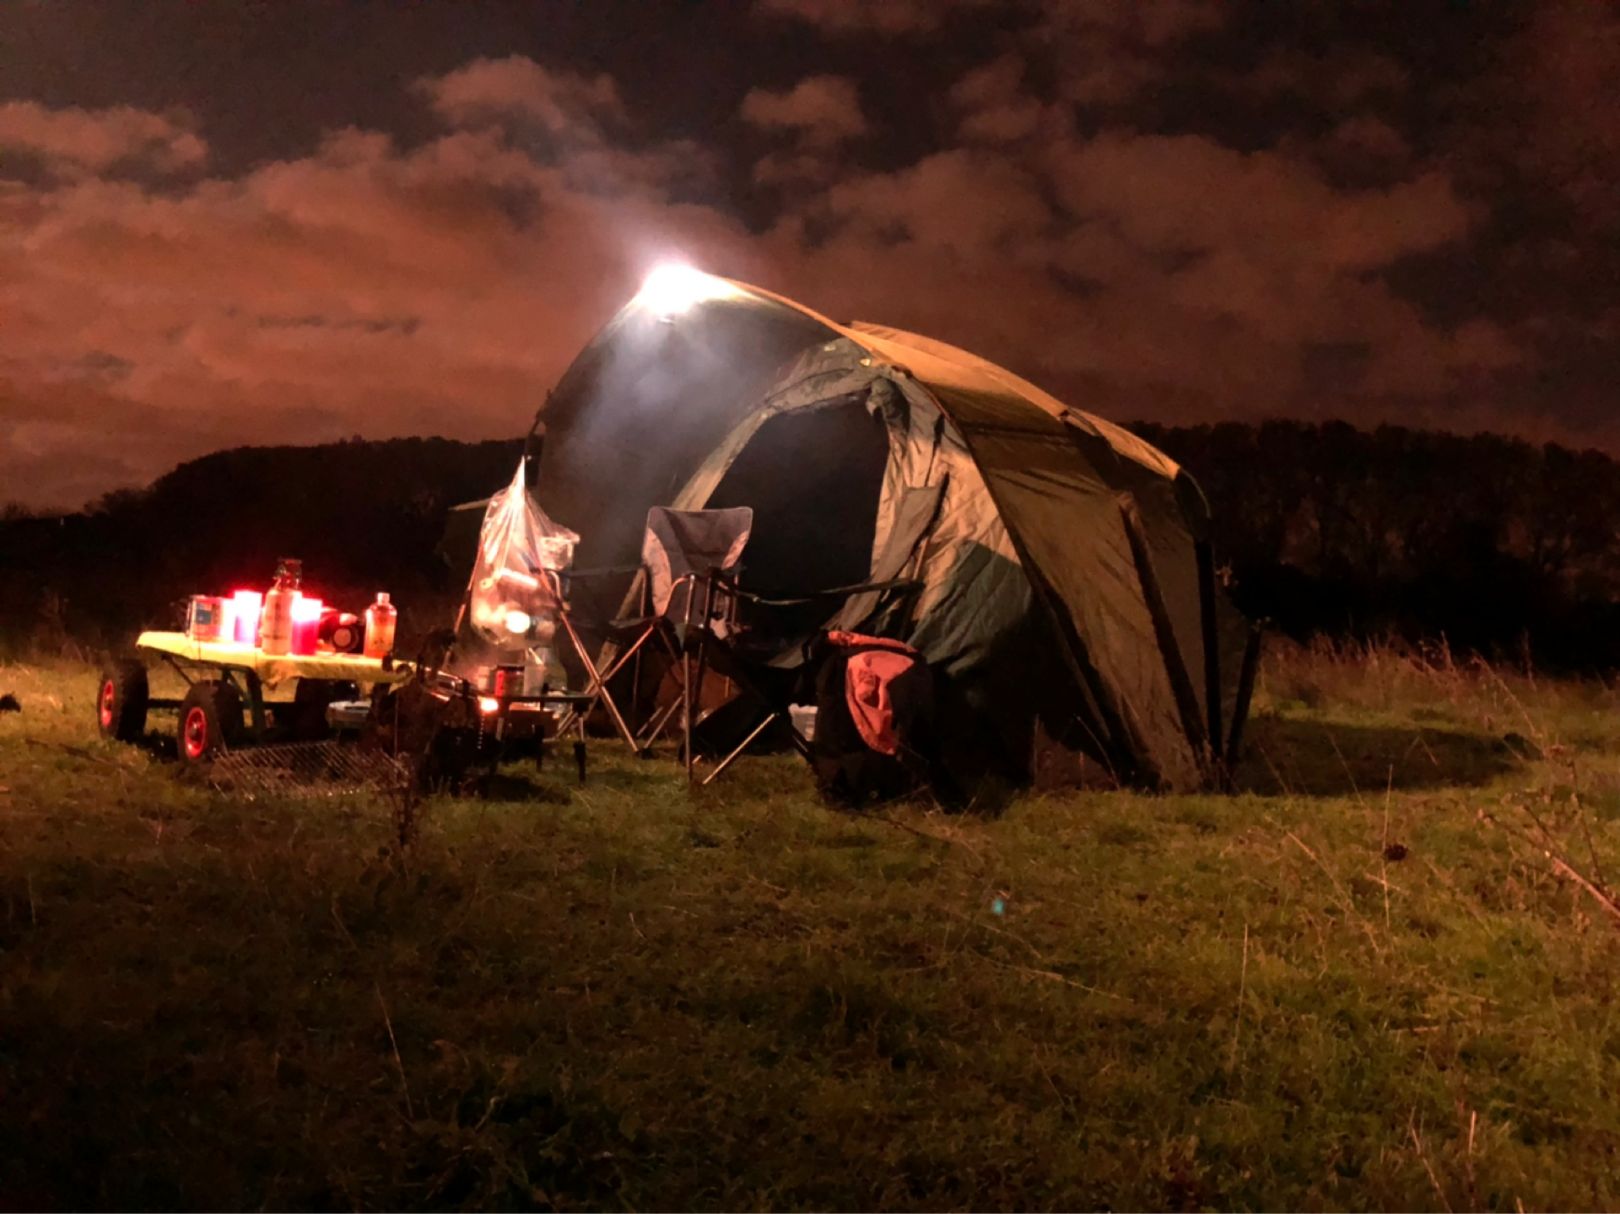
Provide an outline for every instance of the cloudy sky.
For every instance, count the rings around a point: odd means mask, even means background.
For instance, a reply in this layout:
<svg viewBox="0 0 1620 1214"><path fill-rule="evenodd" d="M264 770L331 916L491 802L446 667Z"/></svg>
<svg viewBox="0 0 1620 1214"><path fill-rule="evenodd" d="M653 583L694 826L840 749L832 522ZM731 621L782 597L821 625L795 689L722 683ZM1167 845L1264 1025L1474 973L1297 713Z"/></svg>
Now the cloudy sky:
<svg viewBox="0 0 1620 1214"><path fill-rule="evenodd" d="M420 434L515 436L573 355L659 259L676 257L789 294L836 318L881 321L947 339L1006 364L1075 404L1120 420L1192 421L1291 416L1499 431L1620 450L1620 4L1589 0L1204 3L1200 0L757 0L729 3L360 3L8 0L0 9L0 500L67 508L221 446Z"/></svg>

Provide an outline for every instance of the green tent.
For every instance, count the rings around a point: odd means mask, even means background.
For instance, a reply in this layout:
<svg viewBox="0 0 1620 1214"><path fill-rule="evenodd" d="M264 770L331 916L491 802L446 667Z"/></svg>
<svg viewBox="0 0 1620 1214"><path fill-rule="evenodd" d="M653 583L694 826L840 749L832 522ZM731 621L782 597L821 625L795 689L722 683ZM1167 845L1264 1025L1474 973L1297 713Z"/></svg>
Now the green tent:
<svg viewBox="0 0 1620 1214"><path fill-rule="evenodd" d="M1242 627L1215 589L1203 493L1171 459L1115 425L1066 406L1018 376L952 346L898 330L859 322L843 326L766 290L687 269L651 281L578 356L541 409L546 435L539 480L543 508L582 534L578 564L597 567L634 564L647 508L750 506L756 511L744 582L759 593L784 595L905 578L913 586L902 593L865 592L825 605L815 624L885 633L916 645L939 676L947 745L963 762L1029 780L1090 770L1139 786L1184 789L1220 779L1222 743L1238 723L1236 652L1222 658L1219 641Z"/></svg>

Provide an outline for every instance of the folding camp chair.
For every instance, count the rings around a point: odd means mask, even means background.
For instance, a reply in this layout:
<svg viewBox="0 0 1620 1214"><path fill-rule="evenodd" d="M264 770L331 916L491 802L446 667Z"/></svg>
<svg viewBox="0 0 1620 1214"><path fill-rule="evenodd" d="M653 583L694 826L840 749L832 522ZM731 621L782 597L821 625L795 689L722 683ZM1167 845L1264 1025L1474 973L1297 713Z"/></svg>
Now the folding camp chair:
<svg viewBox="0 0 1620 1214"><path fill-rule="evenodd" d="M680 695L652 713L635 736L640 747L650 746L679 718L688 777L693 777L695 758L691 735L701 706L701 689L716 646L735 634L738 598L735 581L752 528L753 512L747 507L713 510L680 510L654 506L648 513L637 586L640 614L614 621L613 630L620 634L622 647L600 672L604 684L635 662L639 672L640 657L654 647L663 653L678 683Z"/></svg>

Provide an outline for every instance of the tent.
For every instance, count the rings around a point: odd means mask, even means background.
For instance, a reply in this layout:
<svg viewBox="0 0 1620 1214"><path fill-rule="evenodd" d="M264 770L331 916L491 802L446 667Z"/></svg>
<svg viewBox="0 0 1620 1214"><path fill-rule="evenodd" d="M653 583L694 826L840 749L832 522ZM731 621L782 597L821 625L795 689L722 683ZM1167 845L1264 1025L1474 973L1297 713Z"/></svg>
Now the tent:
<svg viewBox="0 0 1620 1214"><path fill-rule="evenodd" d="M1070 408L1020 377L958 348L897 329L859 322L842 325L759 287L675 267L660 270L578 355L545 402L538 493L547 513L581 533L578 566L633 566L648 506L751 506L756 514L744 583L760 594L793 594L904 578L916 584L907 593L860 592L826 607L818 624L883 633L916 646L939 677L944 744L961 761L1027 780L1049 770L1091 769L1136 786L1187 790L1219 781L1223 740L1239 725L1236 654L1219 643L1241 625L1216 590L1204 496L1190 477L1164 454L1101 418Z"/></svg>

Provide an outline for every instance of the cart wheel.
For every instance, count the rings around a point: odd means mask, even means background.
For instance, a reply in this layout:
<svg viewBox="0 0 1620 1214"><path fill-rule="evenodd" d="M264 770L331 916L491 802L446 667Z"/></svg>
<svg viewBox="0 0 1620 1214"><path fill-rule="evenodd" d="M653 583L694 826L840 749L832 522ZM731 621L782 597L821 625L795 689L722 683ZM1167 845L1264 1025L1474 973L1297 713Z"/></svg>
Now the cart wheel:
<svg viewBox="0 0 1620 1214"><path fill-rule="evenodd" d="M103 671L97 696L97 726L101 736L125 742L138 741L144 733L149 703L148 677L144 665L137 660L125 659L116 662Z"/></svg>
<svg viewBox="0 0 1620 1214"><path fill-rule="evenodd" d="M220 681L199 681L190 687L180 705L177 728L178 751L182 761L189 764L205 762L239 742L243 732L242 696L233 685Z"/></svg>

